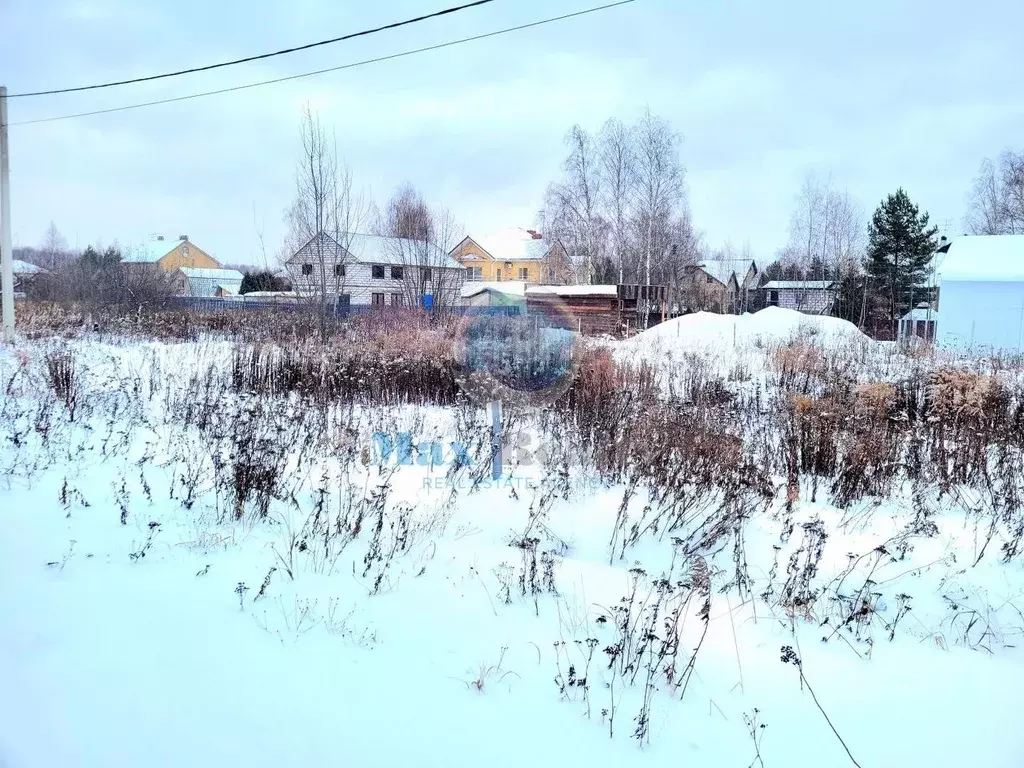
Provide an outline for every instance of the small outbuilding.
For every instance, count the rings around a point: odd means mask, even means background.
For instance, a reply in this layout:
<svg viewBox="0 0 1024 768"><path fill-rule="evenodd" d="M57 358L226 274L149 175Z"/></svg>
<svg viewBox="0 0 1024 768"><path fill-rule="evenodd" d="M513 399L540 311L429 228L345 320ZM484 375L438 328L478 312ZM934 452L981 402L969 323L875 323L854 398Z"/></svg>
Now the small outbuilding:
<svg viewBox="0 0 1024 768"><path fill-rule="evenodd" d="M226 298L239 295L241 286L244 276L236 270L222 269L206 269L187 267L180 267L175 274L175 285L180 295L196 298Z"/></svg>
<svg viewBox="0 0 1024 768"><path fill-rule="evenodd" d="M940 248L935 258L939 283L939 309L943 318L937 326L936 342L942 346L993 351L1024 351L1024 235L966 236L955 238Z"/></svg>
<svg viewBox="0 0 1024 768"><path fill-rule="evenodd" d="M897 336L899 340L905 342L912 339L919 339L930 344L935 341L938 314L928 302L922 302L902 317L899 324Z"/></svg>
<svg viewBox="0 0 1024 768"><path fill-rule="evenodd" d="M833 281L809 280L796 280L790 281L778 280L767 282L762 288L765 294L765 305L791 309L810 314L828 314L831 310L836 297Z"/></svg>
<svg viewBox="0 0 1024 768"><path fill-rule="evenodd" d="M501 282L467 282L462 285L460 293L460 303L463 307L476 308L495 308L500 307L507 308L510 314L525 312L527 283L520 281L503 281Z"/></svg>

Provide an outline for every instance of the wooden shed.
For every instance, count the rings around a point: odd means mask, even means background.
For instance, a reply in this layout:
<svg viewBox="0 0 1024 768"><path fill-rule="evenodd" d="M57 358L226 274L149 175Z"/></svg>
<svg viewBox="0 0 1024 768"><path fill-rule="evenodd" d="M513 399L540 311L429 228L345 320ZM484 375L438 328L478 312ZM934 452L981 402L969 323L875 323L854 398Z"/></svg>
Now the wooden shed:
<svg viewBox="0 0 1024 768"><path fill-rule="evenodd" d="M646 309L646 325L652 325L664 319L667 292L664 286L618 285L602 285L548 286L534 286L526 289L527 314L541 312L551 315L562 314L568 329L587 335L626 335L644 326Z"/></svg>

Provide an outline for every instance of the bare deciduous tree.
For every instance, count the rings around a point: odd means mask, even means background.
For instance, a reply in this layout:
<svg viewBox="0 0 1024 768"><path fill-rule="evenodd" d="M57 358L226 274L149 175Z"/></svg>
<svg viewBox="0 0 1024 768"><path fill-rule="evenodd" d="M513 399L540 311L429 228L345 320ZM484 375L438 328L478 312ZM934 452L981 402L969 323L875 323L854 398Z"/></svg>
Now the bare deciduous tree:
<svg viewBox="0 0 1024 768"><path fill-rule="evenodd" d="M777 261L791 280L796 277L802 280L831 281L847 287L863 280L862 261L866 244L866 230L864 212L846 191L836 189L830 176L823 179L811 172L806 176L796 197L794 210L790 222L790 236L788 244L780 251ZM797 309L804 309L803 301L811 296L809 292L797 292ZM845 318L857 318L858 314L852 306L840 311Z"/></svg>
<svg viewBox="0 0 1024 768"><path fill-rule="evenodd" d="M463 270L453 263L448 253L463 239L463 228L457 224L453 216L445 209L431 210L419 192L410 184L405 184L394 193L377 225L377 234L388 238L388 247L393 263L400 267L403 303L409 306L424 306L426 296L431 297L430 310L435 315L447 314L457 305L464 277Z"/></svg>
<svg viewBox="0 0 1024 768"><path fill-rule="evenodd" d="M304 266L291 263L291 272L297 290L315 305L320 316L320 332L322 340L327 338L327 314L335 308L341 296L345 295L346 266L344 254L349 253L352 236L364 225L369 213L369 206L365 196L354 188L352 173L346 164L338 158L334 135L329 136L318 117L306 106L301 125L302 153L296 169L296 197L286 214L288 229L285 246L290 259L302 248Z"/></svg>
<svg viewBox="0 0 1024 768"><path fill-rule="evenodd" d="M620 284L625 282L626 266L629 256L632 228L630 224L636 197L637 187L635 160L635 137L633 129L614 118L607 121L603 127L599 139L600 170L603 181L601 186L602 200L611 234L611 256Z"/></svg>
<svg viewBox="0 0 1024 768"><path fill-rule="evenodd" d="M607 225L600 214L601 184L597 144L588 132L577 125L572 128L565 139L570 151L563 165L564 177L562 181L550 185L546 193L543 217L545 234L560 241L574 270L576 282L589 283L594 273L595 265L605 252Z"/></svg>
<svg viewBox="0 0 1024 768"><path fill-rule="evenodd" d="M44 234L38 256L40 263L37 265L52 272L56 270L70 260L72 256L68 249L68 242L59 231L52 220Z"/></svg>
<svg viewBox="0 0 1024 768"><path fill-rule="evenodd" d="M652 263L657 253L665 253L672 214L685 199L685 171L679 157L680 135L674 132L667 121L654 115L647 108L636 129L636 176L637 186L636 209L636 224L641 243L641 251L643 259L642 280L644 284L651 285Z"/></svg>
<svg viewBox="0 0 1024 768"><path fill-rule="evenodd" d="M685 171L679 156L680 137L668 123L647 110L636 125L626 125L614 118L606 122L596 138L577 125L566 136L569 153L563 164L563 178L548 187L541 217L544 236L561 243L573 267L575 282L600 281L651 285L658 280L678 286L684 262L695 260L691 241L700 240L693 227L686 198Z"/></svg>
<svg viewBox="0 0 1024 768"><path fill-rule="evenodd" d="M668 232L669 242L664 258L654 268L654 278L658 284L666 285L668 308L670 312L680 305L688 288L693 283L690 279L691 268L703 261L705 247L702 234L694 228L690 211L688 206L684 206L671 222Z"/></svg>
<svg viewBox="0 0 1024 768"><path fill-rule="evenodd" d="M983 160L968 197L969 208L964 224L973 235L1024 234L1024 154L1005 150L995 162L987 158Z"/></svg>

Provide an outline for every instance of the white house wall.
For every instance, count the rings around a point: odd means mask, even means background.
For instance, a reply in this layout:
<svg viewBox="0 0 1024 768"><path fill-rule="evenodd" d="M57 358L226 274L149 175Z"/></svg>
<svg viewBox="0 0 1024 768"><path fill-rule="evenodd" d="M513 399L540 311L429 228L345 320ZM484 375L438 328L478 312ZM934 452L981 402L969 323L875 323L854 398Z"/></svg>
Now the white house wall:
<svg viewBox="0 0 1024 768"><path fill-rule="evenodd" d="M391 305L395 294L407 295L408 279L391 279L391 265L383 265L385 277L381 279L372 278L372 265L359 262L349 262L345 267L345 277L334 277L334 264L326 264L326 294L330 296L348 294L351 306L367 306L372 304L372 294L383 293L385 305ZM287 264L295 289L301 297L310 297L320 294L321 281L319 264L312 259L313 274L302 275L302 269L303 257L301 252ZM442 286L447 293L457 296L462 284L461 270L451 270L444 278ZM426 292L435 294L435 282L426 282ZM405 275L409 275L416 267L404 266ZM431 267L432 273L437 274L441 268ZM445 297L434 296L436 301L444 301ZM447 303L451 303L453 297L447 296Z"/></svg>
<svg viewBox="0 0 1024 768"><path fill-rule="evenodd" d="M938 345L960 349L1024 350L1024 282L962 282L943 279L938 302L940 317L937 327Z"/></svg>
<svg viewBox="0 0 1024 768"><path fill-rule="evenodd" d="M832 300L831 292L818 289L777 289L778 298L777 307L792 309L811 314L818 314L826 312L831 308Z"/></svg>

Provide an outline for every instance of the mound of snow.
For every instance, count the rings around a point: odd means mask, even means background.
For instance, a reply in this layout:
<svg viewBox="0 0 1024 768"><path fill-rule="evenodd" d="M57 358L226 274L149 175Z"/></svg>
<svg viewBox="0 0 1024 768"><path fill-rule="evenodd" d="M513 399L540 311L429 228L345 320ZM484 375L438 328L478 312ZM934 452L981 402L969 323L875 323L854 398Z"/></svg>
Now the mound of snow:
<svg viewBox="0 0 1024 768"><path fill-rule="evenodd" d="M817 342L831 344L847 342L857 343L867 341L868 337L848 321L828 316L810 315L789 309L770 307L753 314L725 315L701 312L669 320L640 334L628 343L644 349L667 349L675 347L695 347L748 344L758 340L765 343L786 343L797 338L806 338Z"/></svg>

